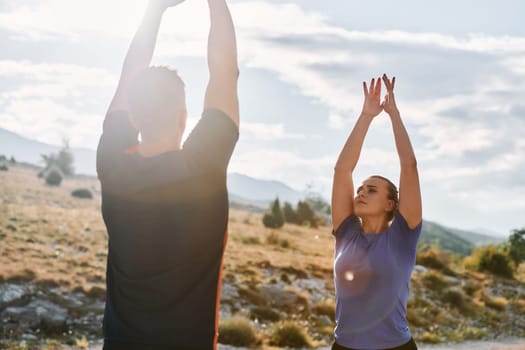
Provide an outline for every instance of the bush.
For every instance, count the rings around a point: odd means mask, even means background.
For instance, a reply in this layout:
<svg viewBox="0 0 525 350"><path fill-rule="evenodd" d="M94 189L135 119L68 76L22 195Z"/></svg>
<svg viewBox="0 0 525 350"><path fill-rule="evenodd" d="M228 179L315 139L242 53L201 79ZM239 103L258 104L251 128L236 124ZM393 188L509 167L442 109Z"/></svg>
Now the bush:
<svg viewBox="0 0 525 350"><path fill-rule="evenodd" d="M7 171L9 170L8 166L4 163L0 163L0 171Z"/></svg>
<svg viewBox="0 0 525 350"><path fill-rule="evenodd" d="M467 283L463 286L463 289L467 295L472 296L479 290L481 289L481 285L477 282L469 281L465 282Z"/></svg>
<svg viewBox="0 0 525 350"><path fill-rule="evenodd" d="M442 274L436 271L434 271L430 270L423 274L421 278L424 284L431 290L436 291L436 292L441 290L446 287L448 283L444 278Z"/></svg>
<svg viewBox="0 0 525 350"><path fill-rule="evenodd" d="M335 319L335 308L336 308L334 300L330 299L325 299L317 303L317 304L314 308L315 313L319 315L324 315L328 316L333 322Z"/></svg>
<svg viewBox="0 0 525 350"><path fill-rule="evenodd" d="M302 327L291 321L287 321L285 322L281 322L275 325L271 335L270 344L281 347L290 347L294 348L311 347L311 341Z"/></svg>
<svg viewBox="0 0 525 350"><path fill-rule="evenodd" d="M441 251L434 247L433 247L423 252L418 252L416 258L416 264L424 266L430 268L440 270L446 273L450 271L448 267L449 259L445 252Z"/></svg>
<svg viewBox="0 0 525 350"><path fill-rule="evenodd" d="M91 199L93 198L92 192L88 189L82 188L78 189L77 189L71 192L71 195L74 197L80 198Z"/></svg>
<svg viewBox="0 0 525 350"><path fill-rule="evenodd" d="M465 299L464 295L461 290L460 290L453 288L447 288L444 292L442 296L442 300L453 306L457 308L462 308L464 305Z"/></svg>
<svg viewBox="0 0 525 350"><path fill-rule="evenodd" d="M259 306L251 309L250 314L250 318L275 322L280 320L280 314L274 310L270 307L264 306Z"/></svg>
<svg viewBox="0 0 525 350"><path fill-rule="evenodd" d="M503 277L512 278L513 276L513 271L511 259L507 253L503 251L499 251L495 246L486 246L475 251L472 257L471 265L478 271L486 271Z"/></svg>
<svg viewBox="0 0 525 350"><path fill-rule="evenodd" d="M263 225L268 228L278 228L282 226L282 223L281 226L279 222L272 214L268 214L268 213L263 216Z"/></svg>
<svg viewBox="0 0 525 350"><path fill-rule="evenodd" d="M219 327L219 343L226 344L241 347L247 347L253 345L257 340L254 329L248 320L244 318L238 317L232 317L224 320L220 322Z"/></svg>
<svg viewBox="0 0 525 350"><path fill-rule="evenodd" d="M60 170L56 168L51 168L47 173L45 177L46 184L50 185L51 186L59 186L61 183L63 179L63 175L61 171Z"/></svg>

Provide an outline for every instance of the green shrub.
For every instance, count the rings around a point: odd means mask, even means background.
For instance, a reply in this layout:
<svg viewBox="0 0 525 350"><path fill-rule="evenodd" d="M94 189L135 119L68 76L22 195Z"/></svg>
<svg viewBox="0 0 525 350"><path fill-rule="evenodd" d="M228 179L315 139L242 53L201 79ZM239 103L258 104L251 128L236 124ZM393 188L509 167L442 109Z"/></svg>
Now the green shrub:
<svg viewBox="0 0 525 350"><path fill-rule="evenodd" d="M255 330L247 319L239 317L233 317L231 318L227 318L220 322L219 327L219 343L226 344L241 347L247 347L252 345L257 341Z"/></svg>
<svg viewBox="0 0 525 350"><path fill-rule="evenodd" d="M507 252L502 251L498 250L496 246L486 246L481 248L474 252L471 263L475 268L476 270L489 272L503 277L512 278L513 274L512 262Z"/></svg>
<svg viewBox="0 0 525 350"><path fill-rule="evenodd" d="M445 272L449 272L448 263L449 259L445 252L441 251L433 247L423 252L418 252L416 258L416 264L424 266L430 268L440 270Z"/></svg>
<svg viewBox="0 0 525 350"><path fill-rule="evenodd" d="M251 309L250 314L250 318L275 322L280 320L280 314L274 310L270 307L264 306L259 306Z"/></svg>
<svg viewBox="0 0 525 350"><path fill-rule="evenodd" d="M79 188L81 189L77 189L71 192L71 195L74 197L80 198L91 199L93 198L92 192L88 189L84 188Z"/></svg>
<svg viewBox="0 0 525 350"><path fill-rule="evenodd" d="M446 287L448 283L440 272L430 270L424 273L421 278L424 284L431 290L435 291L439 291Z"/></svg>
<svg viewBox="0 0 525 350"><path fill-rule="evenodd" d="M311 347L312 345L310 339L303 328L290 320L285 322L281 322L275 325L272 331L270 342L271 345L282 347L290 347L294 348Z"/></svg>
<svg viewBox="0 0 525 350"><path fill-rule="evenodd" d="M9 170L9 166L8 168L7 164L3 163L0 163L0 171L7 171Z"/></svg>
<svg viewBox="0 0 525 350"><path fill-rule="evenodd" d="M463 287L464 292L468 295L471 296L473 296L476 291L480 290L481 286L478 282L474 282L470 280L466 282L466 283Z"/></svg>
<svg viewBox="0 0 525 350"><path fill-rule="evenodd" d="M45 177L46 184L50 185L51 186L58 186L62 183L63 177L62 173L59 169L55 168L51 168L47 173Z"/></svg>
<svg viewBox="0 0 525 350"><path fill-rule="evenodd" d="M278 219L276 219L272 214L268 214L268 213L263 216L263 225L268 228L278 228L283 226L284 225L280 223Z"/></svg>
<svg viewBox="0 0 525 350"><path fill-rule="evenodd" d="M457 308L459 308L463 307L465 300L464 294L459 289L453 288L449 288L445 289L442 295L442 300L451 305Z"/></svg>

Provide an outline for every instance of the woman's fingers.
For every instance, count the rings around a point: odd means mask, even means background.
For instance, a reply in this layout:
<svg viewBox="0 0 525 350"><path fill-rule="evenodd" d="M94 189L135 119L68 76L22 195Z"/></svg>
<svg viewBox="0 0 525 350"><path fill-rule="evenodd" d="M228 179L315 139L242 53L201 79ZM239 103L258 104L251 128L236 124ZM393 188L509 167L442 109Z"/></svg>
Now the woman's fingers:
<svg viewBox="0 0 525 350"><path fill-rule="evenodd" d="M380 77L378 77L376 86L375 87L375 94L379 96L380 96L381 90L381 81Z"/></svg>

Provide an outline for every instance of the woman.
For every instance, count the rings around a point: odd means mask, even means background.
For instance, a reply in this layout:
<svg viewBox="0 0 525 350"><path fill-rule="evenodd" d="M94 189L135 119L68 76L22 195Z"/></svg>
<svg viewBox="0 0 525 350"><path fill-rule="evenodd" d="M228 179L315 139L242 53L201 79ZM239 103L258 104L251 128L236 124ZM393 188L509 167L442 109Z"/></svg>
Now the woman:
<svg viewBox="0 0 525 350"><path fill-rule="evenodd" d="M365 100L362 111L338 159L335 169L332 197L332 220L336 241L334 270L336 290L336 321L334 350L357 349L372 349L376 350L391 349L418 349L411 336L406 318L406 310L411 274L415 261L417 242L421 231L422 213L421 197L416 159L410 141L394 99L395 77L391 81L384 74L382 78L388 92L381 103L381 79L372 79L369 87L363 82ZM369 177L358 188L354 198L353 175L369 125L384 110L390 116L400 165L399 200L396 186L386 178L377 175Z"/></svg>

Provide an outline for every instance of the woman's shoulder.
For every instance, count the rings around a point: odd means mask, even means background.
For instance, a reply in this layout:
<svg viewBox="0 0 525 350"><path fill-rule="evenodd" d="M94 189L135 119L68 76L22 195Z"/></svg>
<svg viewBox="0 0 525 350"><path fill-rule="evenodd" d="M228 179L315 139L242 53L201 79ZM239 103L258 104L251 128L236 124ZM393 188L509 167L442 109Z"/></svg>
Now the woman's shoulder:
<svg viewBox="0 0 525 350"><path fill-rule="evenodd" d="M343 220L339 226L337 228L333 229L332 233L336 238L345 234L350 231L360 232L361 228L361 220L356 215L352 214L351 214Z"/></svg>

